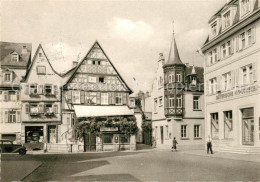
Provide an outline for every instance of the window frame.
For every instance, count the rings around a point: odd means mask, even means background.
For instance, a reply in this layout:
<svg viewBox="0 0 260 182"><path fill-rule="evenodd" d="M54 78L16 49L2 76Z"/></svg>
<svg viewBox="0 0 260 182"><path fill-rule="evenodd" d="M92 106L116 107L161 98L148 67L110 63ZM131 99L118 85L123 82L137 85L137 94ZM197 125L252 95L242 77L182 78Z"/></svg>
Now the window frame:
<svg viewBox="0 0 260 182"><path fill-rule="evenodd" d="M201 125L199 124L195 124L194 127L194 138L196 139L197 138L201 138Z"/></svg>
<svg viewBox="0 0 260 182"><path fill-rule="evenodd" d="M46 66L41 65L36 67L37 73L37 75L46 75Z"/></svg>
<svg viewBox="0 0 260 182"><path fill-rule="evenodd" d="M193 95L193 110L197 111L195 110L201 110L200 105L201 105L200 102L200 96L198 95ZM197 108L195 108L196 105L194 104L197 103ZM195 98L198 98L196 101Z"/></svg>
<svg viewBox="0 0 260 182"><path fill-rule="evenodd" d="M188 139L188 125L186 124L182 124L181 127L181 139Z"/></svg>

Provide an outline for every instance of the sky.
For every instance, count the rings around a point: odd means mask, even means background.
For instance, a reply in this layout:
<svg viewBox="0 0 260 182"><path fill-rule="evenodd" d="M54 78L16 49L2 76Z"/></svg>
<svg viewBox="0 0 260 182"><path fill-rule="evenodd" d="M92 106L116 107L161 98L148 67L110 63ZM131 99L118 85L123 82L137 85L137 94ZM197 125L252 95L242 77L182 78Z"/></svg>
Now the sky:
<svg viewBox="0 0 260 182"><path fill-rule="evenodd" d="M81 60L86 54L96 40L100 43L102 47L121 75L134 92L143 91L151 91L153 81L158 64L159 53L163 53L166 61L168 57L173 28L172 22L174 21L174 29L177 45L182 62L197 66L203 66L203 57L195 51L202 46L208 35L208 21L226 2L226 0L190 0L146 1L142 0L136 1L60 1L49 0L31 1L2 1L0 8L0 40L5 42L32 43L33 48L32 53L34 56L35 51L40 43L41 43L51 63L56 71L61 72L68 70L72 67L72 61Z"/></svg>

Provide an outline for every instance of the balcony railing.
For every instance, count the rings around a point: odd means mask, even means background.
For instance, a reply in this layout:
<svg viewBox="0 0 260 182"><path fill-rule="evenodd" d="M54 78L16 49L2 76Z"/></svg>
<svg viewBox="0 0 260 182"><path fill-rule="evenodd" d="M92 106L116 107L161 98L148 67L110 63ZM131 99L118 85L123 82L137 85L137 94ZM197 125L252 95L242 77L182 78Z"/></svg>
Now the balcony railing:
<svg viewBox="0 0 260 182"><path fill-rule="evenodd" d="M47 116L51 116L55 114L54 113L52 109L47 109L44 114Z"/></svg>
<svg viewBox="0 0 260 182"><path fill-rule="evenodd" d="M183 114L184 109L182 108L165 108L165 116L182 116Z"/></svg>
<svg viewBox="0 0 260 182"><path fill-rule="evenodd" d="M41 114L38 109L39 108L31 108L30 113L31 116L37 116Z"/></svg>

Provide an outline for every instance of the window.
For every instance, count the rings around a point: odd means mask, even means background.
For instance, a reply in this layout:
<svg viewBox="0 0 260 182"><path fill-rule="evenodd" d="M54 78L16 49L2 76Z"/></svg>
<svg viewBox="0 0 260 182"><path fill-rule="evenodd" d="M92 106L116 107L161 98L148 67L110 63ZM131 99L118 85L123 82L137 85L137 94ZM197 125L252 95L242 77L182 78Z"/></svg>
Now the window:
<svg viewBox="0 0 260 182"><path fill-rule="evenodd" d="M99 77L99 83L104 83L104 79L105 81L104 77Z"/></svg>
<svg viewBox="0 0 260 182"><path fill-rule="evenodd" d="M11 73L5 73L4 76L4 81L9 82L11 81Z"/></svg>
<svg viewBox="0 0 260 182"><path fill-rule="evenodd" d="M112 144L113 142L113 134L104 134L103 137L103 143L108 144Z"/></svg>
<svg viewBox="0 0 260 182"><path fill-rule="evenodd" d="M8 119L8 123L16 123L16 111L9 111L8 115L9 113Z"/></svg>
<svg viewBox="0 0 260 182"><path fill-rule="evenodd" d="M233 135L232 131L233 129L232 122L232 111L224 111L224 137L227 138L233 138L232 133Z"/></svg>
<svg viewBox="0 0 260 182"><path fill-rule="evenodd" d="M166 130L165 135L166 133L166 139L170 138L169 137L169 130L168 125L165 126L165 132Z"/></svg>
<svg viewBox="0 0 260 182"><path fill-rule="evenodd" d="M217 34L217 22L214 22L211 26L211 35L214 36Z"/></svg>
<svg viewBox="0 0 260 182"><path fill-rule="evenodd" d="M240 68L242 69L242 77L243 85L248 84L250 84L254 82L254 69L252 65L251 64L244 67Z"/></svg>
<svg viewBox="0 0 260 182"><path fill-rule="evenodd" d="M212 51L210 52L209 53L209 62L211 66L213 63Z"/></svg>
<svg viewBox="0 0 260 182"><path fill-rule="evenodd" d="M229 11L223 15L223 28L229 27L231 24L230 11Z"/></svg>
<svg viewBox="0 0 260 182"><path fill-rule="evenodd" d="M44 66L37 66L37 74L46 74L46 67Z"/></svg>
<svg viewBox="0 0 260 182"><path fill-rule="evenodd" d="M101 104L104 105L108 105L108 93L101 93Z"/></svg>
<svg viewBox="0 0 260 182"><path fill-rule="evenodd" d="M248 45L251 45L252 43L252 32L250 28L247 32Z"/></svg>
<svg viewBox="0 0 260 182"><path fill-rule="evenodd" d="M98 61L98 65L101 65L101 61Z"/></svg>
<svg viewBox="0 0 260 182"><path fill-rule="evenodd" d="M52 104L45 104L45 113L53 113L52 106Z"/></svg>
<svg viewBox="0 0 260 182"><path fill-rule="evenodd" d="M228 56L231 55L232 52L230 51L232 51L231 48L232 50L231 45L231 41L228 41L227 44L227 54Z"/></svg>
<svg viewBox="0 0 260 182"><path fill-rule="evenodd" d="M253 68L251 64L249 67L249 83L253 83Z"/></svg>
<svg viewBox="0 0 260 182"><path fill-rule="evenodd" d="M157 99L155 99L154 102L154 113L157 113Z"/></svg>
<svg viewBox="0 0 260 182"><path fill-rule="evenodd" d="M200 125L194 125L194 138L200 138L201 137L200 132Z"/></svg>
<svg viewBox="0 0 260 182"><path fill-rule="evenodd" d="M250 11L250 1L248 0L241 0L241 16L245 15L246 14Z"/></svg>
<svg viewBox="0 0 260 182"><path fill-rule="evenodd" d="M115 93L115 103L119 105L122 105L122 93Z"/></svg>
<svg viewBox="0 0 260 182"><path fill-rule="evenodd" d="M224 87L222 87L224 91L231 89L232 81L231 72L227 72L229 73L223 74L222 79L223 81L222 86Z"/></svg>
<svg viewBox="0 0 260 182"><path fill-rule="evenodd" d="M13 53L11 56L11 60L17 62L19 61L19 57L17 53Z"/></svg>
<svg viewBox="0 0 260 182"><path fill-rule="evenodd" d="M193 110L199 110L200 109L200 105L199 100L200 100L200 96L193 96Z"/></svg>
<svg viewBox="0 0 260 182"><path fill-rule="evenodd" d="M33 84L31 85L30 86L30 94L37 94L38 93L37 90L37 85Z"/></svg>
<svg viewBox="0 0 260 182"><path fill-rule="evenodd" d="M30 104L30 113L39 113L38 105L36 104Z"/></svg>
<svg viewBox="0 0 260 182"><path fill-rule="evenodd" d="M174 104L174 96L170 96L169 99L169 106L170 108L174 108L175 107Z"/></svg>
<svg viewBox="0 0 260 182"><path fill-rule="evenodd" d="M135 107L135 101L136 100L132 99L130 101L130 107Z"/></svg>
<svg viewBox="0 0 260 182"><path fill-rule="evenodd" d="M80 102L80 91L72 91L72 103L76 103L79 104Z"/></svg>
<svg viewBox="0 0 260 182"><path fill-rule="evenodd" d="M159 99L159 106L162 106L163 104L163 100L161 96Z"/></svg>
<svg viewBox="0 0 260 182"><path fill-rule="evenodd" d="M211 116L211 130L212 138L219 138L219 126L218 117L218 113L212 113Z"/></svg>
<svg viewBox="0 0 260 182"><path fill-rule="evenodd" d="M174 81L174 74L171 73L169 76L169 83L173 83Z"/></svg>
<svg viewBox="0 0 260 182"><path fill-rule="evenodd" d="M213 51L212 58L213 56L213 63L217 62L217 50L216 47Z"/></svg>
<svg viewBox="0 0 260 182"><path fill-rule="evenodd" d="M187 125L181 125L181 138L187 138L188 137L187 132Z"/></svg>
<svg viewBox="0 0 260 182"><path fill-rule="evenodd" d="M45 85L45 94L51 94L52 92L52 85Z"/></svg>
<svg viewBox="0 0 260 182"><path fill-rule="evenodd" d="M216 93L217 88L216 90L216 88L217 84L216 86L217 83L216 78L212 78L214 79L210 79L209 82L209 94L213 94Z"/></svg>
<svg viewBox="0 0 260 182"><path fill-rule="evenodd" d="M245 32L241 34L240 35L241 49L244 49L246 45L245 34Z"/></svg>
<svg viewBox="0 0 260 182"><path fill-rule="evenodd" d="M17 96L15 91L8 91L9 99L11 101L16 101L17 100Z"/></svg>
<svg viewBox="0 0 260 182"><path fill-rule="evenodd" d="M193 76L191 82L192 85L196 85L196 78L197 77Z"/></svg>
<svg viewBox="0 0 260 182"><path fill-rule="evenodd" d="M226 56L226 45L224 43L222 46L222 58L225 58Z"/></svg>
<svg viewBox="0 0 260 182"><path fill-rule="evenodd" d="M120 143L125 144L129 144L130 143L129 136L127 135L120 135Z"/></svg>
<svg viewBox="0 0 260 182"><path fill-rule="evenodd" d="M42 57L42 53L39 53L39 57Z"/></svg>
<svg viewBox="0 0 260 182"><path fill-rule="evenodd" d="M182 96L177 96L176 101L177 108L182 108Z"/></svg>
<svg viewBox="0 0 260 182"><path fill-rule="evenodd" d="M88 82L92 83L96 83L96 77L89 76L88 78Z"/></svg>
<svg viewBox="0 0 260 182"><path fill-rule="evenodd" d="M181 74L182 73L178 72L176 74L176 82L181 82Z"/></svg>

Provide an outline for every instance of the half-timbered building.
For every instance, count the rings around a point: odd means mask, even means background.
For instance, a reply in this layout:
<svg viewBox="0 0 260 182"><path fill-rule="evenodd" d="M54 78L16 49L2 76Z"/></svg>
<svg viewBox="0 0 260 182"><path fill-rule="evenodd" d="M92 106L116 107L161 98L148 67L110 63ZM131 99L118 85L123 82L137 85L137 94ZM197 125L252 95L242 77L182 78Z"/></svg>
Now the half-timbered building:
<svg viewBox="0 0 260 182"><path fill-rule="evenodd" d="M69 140L69 142L81 141L83 140L84 151L91 150L101 151L106 150L112 150L135 149L135 134L131 133L127 133L122 131L121 125L115 124L117 120L129 121L134 123L133 114L134 114L129 108L129 96L132 92L128 86L107 56L98 42L96 41L86 55L73 71L70 78L66 82L63 87L63 109L62 107L64 121L68 121L66 127L64 126L65 131L67 126L67 133L63 140ZM84 131L82 136L78 132L80 127L86 126Z"/></svg>

